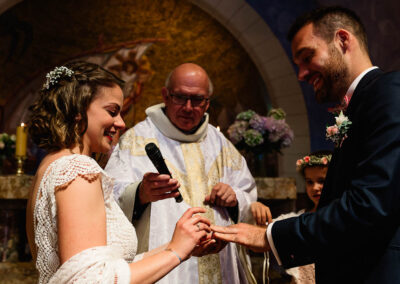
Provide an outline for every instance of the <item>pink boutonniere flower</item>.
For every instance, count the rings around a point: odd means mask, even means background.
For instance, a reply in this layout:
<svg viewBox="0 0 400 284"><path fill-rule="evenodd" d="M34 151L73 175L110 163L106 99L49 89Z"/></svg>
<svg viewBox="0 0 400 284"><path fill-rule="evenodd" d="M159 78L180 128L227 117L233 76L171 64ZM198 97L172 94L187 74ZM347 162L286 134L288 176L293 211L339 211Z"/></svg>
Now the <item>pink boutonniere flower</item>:
<svg viewBox="0 0 400 284"><path fill-rule="evenodd" d="M335 147L341 147L344 140L348 137L347 134L348 129L349 130L350 126L352 123L348 118L348 117L344 115L342 111L341 111L339 115L335 118L336 122L334 125L326 127L326 137L327 139L332 141L335 143Z"/></svg>

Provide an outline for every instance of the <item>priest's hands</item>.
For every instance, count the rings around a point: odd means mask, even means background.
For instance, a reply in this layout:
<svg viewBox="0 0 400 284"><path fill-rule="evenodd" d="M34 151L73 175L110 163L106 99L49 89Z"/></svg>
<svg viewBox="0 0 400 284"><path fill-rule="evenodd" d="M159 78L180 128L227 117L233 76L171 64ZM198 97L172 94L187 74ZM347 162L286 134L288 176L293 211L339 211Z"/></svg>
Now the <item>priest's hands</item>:
<svg viewBox="0 0 400 284"><path fill-rule="evenodd" d="M271 223L272 221L272 215L270 209L262 203L260 202L255 202L251 203L251 211L255 221L256 221L256 224L260 226L265 226L266 224L266 222Z"/></svg>
<svg viewBox="0 0 400 284"><path fill-rule="evenodd" d="M179 191L176 191L180 186L179 182L175 179L171 178L169 175L156 173L151 173L149 172L144 174L142 182L139 188L139 197L141 204L145 204L150 202L154 202L160 200L179 196Z"/></svg>
<svg viewBox="0 0 400 284"><path fill-rule="evenodd" d="M225 227L221 226L212 225L210 229L214 232L212 237L214 238L229 242L234 242L244 246L256 252L265 252L270 250L270 246L267 239L266 232L266 228L247 224L245 223L240 223Z"/></svg>
<svg viewBox="0 0 400 284"><path fill-rule="evenodd" d="M236 197L236 193L234 191L228 184L222 183L220 182L215 185L212 189L211 193L205 197L205 198L204 202L210 204L214 204L218 206L225 207L232 207L236 206L238 202Z"/></svg>

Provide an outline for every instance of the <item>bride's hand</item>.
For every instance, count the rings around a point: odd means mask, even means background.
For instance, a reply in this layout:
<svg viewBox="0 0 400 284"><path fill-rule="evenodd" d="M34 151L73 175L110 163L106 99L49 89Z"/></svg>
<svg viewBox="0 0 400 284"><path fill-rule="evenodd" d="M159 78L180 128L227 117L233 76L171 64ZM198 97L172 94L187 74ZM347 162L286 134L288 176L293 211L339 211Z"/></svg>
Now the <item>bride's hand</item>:
<svg viewBox="0 0 400 284"><path fill-rule="evenodd" d="M208 233L207 240L201 242L194 250L192 254L193 256L200 257L210 254L214 254L220 252L227 244L228 243L219 239L212 238L212 233Z"/></svg>
<svg viewBox="0 0 400 284"><path fill-rule="evenodd" d="M207 233L210 232L210 221L206 218L202 216L193 214L200 213L205 213L206 211L204 208L194 207L187 210L180 219L177 223L175 229L172 239L167 248L168 248L174 251L184 260L188 259L191 255L196 246L200 244L201 241L207 239Z"/></svg>

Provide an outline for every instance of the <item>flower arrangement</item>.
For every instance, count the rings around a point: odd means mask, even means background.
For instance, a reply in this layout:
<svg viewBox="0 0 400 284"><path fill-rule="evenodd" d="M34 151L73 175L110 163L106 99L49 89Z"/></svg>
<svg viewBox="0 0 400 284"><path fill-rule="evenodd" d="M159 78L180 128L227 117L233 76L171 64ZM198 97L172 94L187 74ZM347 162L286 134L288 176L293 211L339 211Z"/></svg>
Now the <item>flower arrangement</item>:
<svg viewBox="0 0 400 284"><path fill-rule="evenodd" d="M2 169L3 167L4 161L13 157L15 152L16 135L9 135L6 133L1 133L0 136L0 173L2 173Z"/></svg>
<svg viewBox="0 0 400 284"><path fill-rule="evenodd" d="M326 166L326 168L331 160L332 155L328 154L330 155L309 155L297 160L296 163L296 170L300 172L302 172L305 167L322 166Z"/></svg>
<svg viewBox="0 0 400 284"><path fill-rule="evenodd" d="M15 146L16 136L14 135L9 135L6 133L1 133L0 136L0 164L4 159L11 158L14 154L15 150Z"/></svg>
<svg viewBox="0 0 400 284"><path fill-rule="evenodd" d="M280 108L270 110L267 116L261 116L251 109L238 114L234 123L227 130L229 138L239 150L243 149L252 152L256 154L272 152L280 152L282 148L290 146L293 140L294 136L293 132L289 126L285 121L286 113Z"/></svg>
<svg viewBox="0 0 400 284"><path fill-rule="evenodd" d="M342 111L341 111L339 115L335 118L336 122L335 124L331 126L327 126L326 131L326 139L329 140L333 141L335 143L335 147L341 147L341 146L343 142L347 137L347 131L349 130L350 126L352 123L348 118L348 117L344 115Z"/></svg>

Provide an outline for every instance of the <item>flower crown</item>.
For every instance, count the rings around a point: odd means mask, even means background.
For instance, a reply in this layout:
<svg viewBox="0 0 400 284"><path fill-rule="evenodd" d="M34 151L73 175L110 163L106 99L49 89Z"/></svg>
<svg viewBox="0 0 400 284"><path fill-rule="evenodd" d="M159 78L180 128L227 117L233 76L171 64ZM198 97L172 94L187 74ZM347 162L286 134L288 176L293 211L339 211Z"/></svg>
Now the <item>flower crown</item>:
<svg viewBox="0 0 400 284"><path fill-rule="evenodd" d="M55 86L59 81L62 77L66 77L70 78L74 73L75 72L65 66L61 66L59 67L55 67L55 69L46 74L46 81L43 86L43 88L50 89L50 87Z"/></svg>
<svg viewBox="0 0 400 284"><path fill-rule="evenodd" d="M328 166L328 165L331 160L332 155L330 154L328 155L312 155L306 156L301 159L298 159L296 163L296 170L300 172L302 172L305 167L322 166Z"/></svg>

